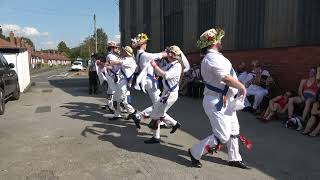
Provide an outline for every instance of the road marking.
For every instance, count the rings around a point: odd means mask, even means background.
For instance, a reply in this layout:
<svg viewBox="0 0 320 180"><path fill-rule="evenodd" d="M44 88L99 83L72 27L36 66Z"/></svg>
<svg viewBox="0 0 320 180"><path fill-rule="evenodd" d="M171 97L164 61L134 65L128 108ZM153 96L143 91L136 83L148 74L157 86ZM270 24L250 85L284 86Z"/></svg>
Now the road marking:
<svg viewBox="0 0 320 180"><path fill-rule="evenodd" d="M64 74L54 75L49 76L48 79L52 78L53 77L64 77L68 76L69 73L68 72Z"/></svg>

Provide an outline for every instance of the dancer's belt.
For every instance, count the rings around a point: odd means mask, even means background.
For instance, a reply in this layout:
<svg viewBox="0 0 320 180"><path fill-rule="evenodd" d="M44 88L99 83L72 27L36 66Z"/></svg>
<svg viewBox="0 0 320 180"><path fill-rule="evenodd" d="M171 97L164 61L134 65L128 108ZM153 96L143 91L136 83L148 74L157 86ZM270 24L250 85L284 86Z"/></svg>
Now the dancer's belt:
<svg viewBox="0 0 320 180"><path fill-rule="evenodd" d="M205 83L205 84L208 89L217 93L221 95L220 96L218 103L215 105L217 110L220 111L221 111L222 107L226 105L227 97L226 95L229 89L229 86L227 85L225 85L223 89L218 88L207 83ZM235 73L235 72L232 67L229 74L233 76Z"/></svg>
<svg viewBox="0 0 320 180"><path fill-rule="evenodd" d="M218 111L221 111L222 108L226 103L227 98L226 95L229 89L229 86L225 85L224 89L220 89L209 84L205 83L206 87L210 90L215 92L221 94L218 102L215 106Z"/></svg>

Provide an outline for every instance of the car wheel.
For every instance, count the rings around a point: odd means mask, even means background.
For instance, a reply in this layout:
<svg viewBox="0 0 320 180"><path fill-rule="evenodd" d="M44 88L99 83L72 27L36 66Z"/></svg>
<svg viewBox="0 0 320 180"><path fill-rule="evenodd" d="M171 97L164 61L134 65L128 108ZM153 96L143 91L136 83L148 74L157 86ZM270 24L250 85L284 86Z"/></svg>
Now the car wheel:
<svg viewBox="0 0 320 180"><path fill-rule="evenodd" d="M5 111L5 101L4 96L4 92L0 87L0 115L3 115Z"/></svg>
<svg viewBox="0 0 320 180"><path fill-rule="evenodd" d="M20 97L20 87L18 81L16 85L16 90L14 91L11 99L14 100L18 100Z"/></svg>

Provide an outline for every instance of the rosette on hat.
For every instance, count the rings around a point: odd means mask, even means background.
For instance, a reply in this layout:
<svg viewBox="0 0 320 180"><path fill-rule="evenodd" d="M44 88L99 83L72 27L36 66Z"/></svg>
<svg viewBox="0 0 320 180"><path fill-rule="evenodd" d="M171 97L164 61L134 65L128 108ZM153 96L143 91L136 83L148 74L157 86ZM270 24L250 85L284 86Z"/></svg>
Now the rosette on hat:
<svg viewBox="0 0 320 180"><path fill-rule="evenodd" d="M201 49L212 45L221 42L221 39L224 37L225 33L222 29L215 29L213 28L206 31L201 35L199 40L197 42L197 47Z"/></svg>

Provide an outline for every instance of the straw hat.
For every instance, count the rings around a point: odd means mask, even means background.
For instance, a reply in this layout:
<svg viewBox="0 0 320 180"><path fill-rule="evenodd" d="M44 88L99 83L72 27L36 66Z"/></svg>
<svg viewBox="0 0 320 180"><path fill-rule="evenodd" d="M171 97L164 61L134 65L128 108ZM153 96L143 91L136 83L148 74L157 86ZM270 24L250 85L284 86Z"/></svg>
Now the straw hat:
<svg viewBox="0 0 320 180"><path fill-rule="evenodd" d="M141 34L138 34L135 38L131 39L132 45L132 47L136 48L136 47L140 46L148 41L149 39L147 35L148 34L143 33L139 33Z"/></svg>
<svg viewBox="0 0 320 180"><path fill-rule="evenodd" d="M119 45L114 41L110 41L107 43L107 47L119 47Z"/></svg>
<svg viewBox="0 0 320 180"><path fill-rule="evenodd" d="M213 28L206 31L201 35L199 40L197 42L197 47L201 49L221 42L221 39L224 37L225 33L222 29L215 29Z"/></svg>
<svg viewBox="0 0 320 180"><path fill-rule="evenodd" d="M132 57L133 55L133 51L131 47L130 46L126 46L122 48L127 54L128 56Z"/></svg>

